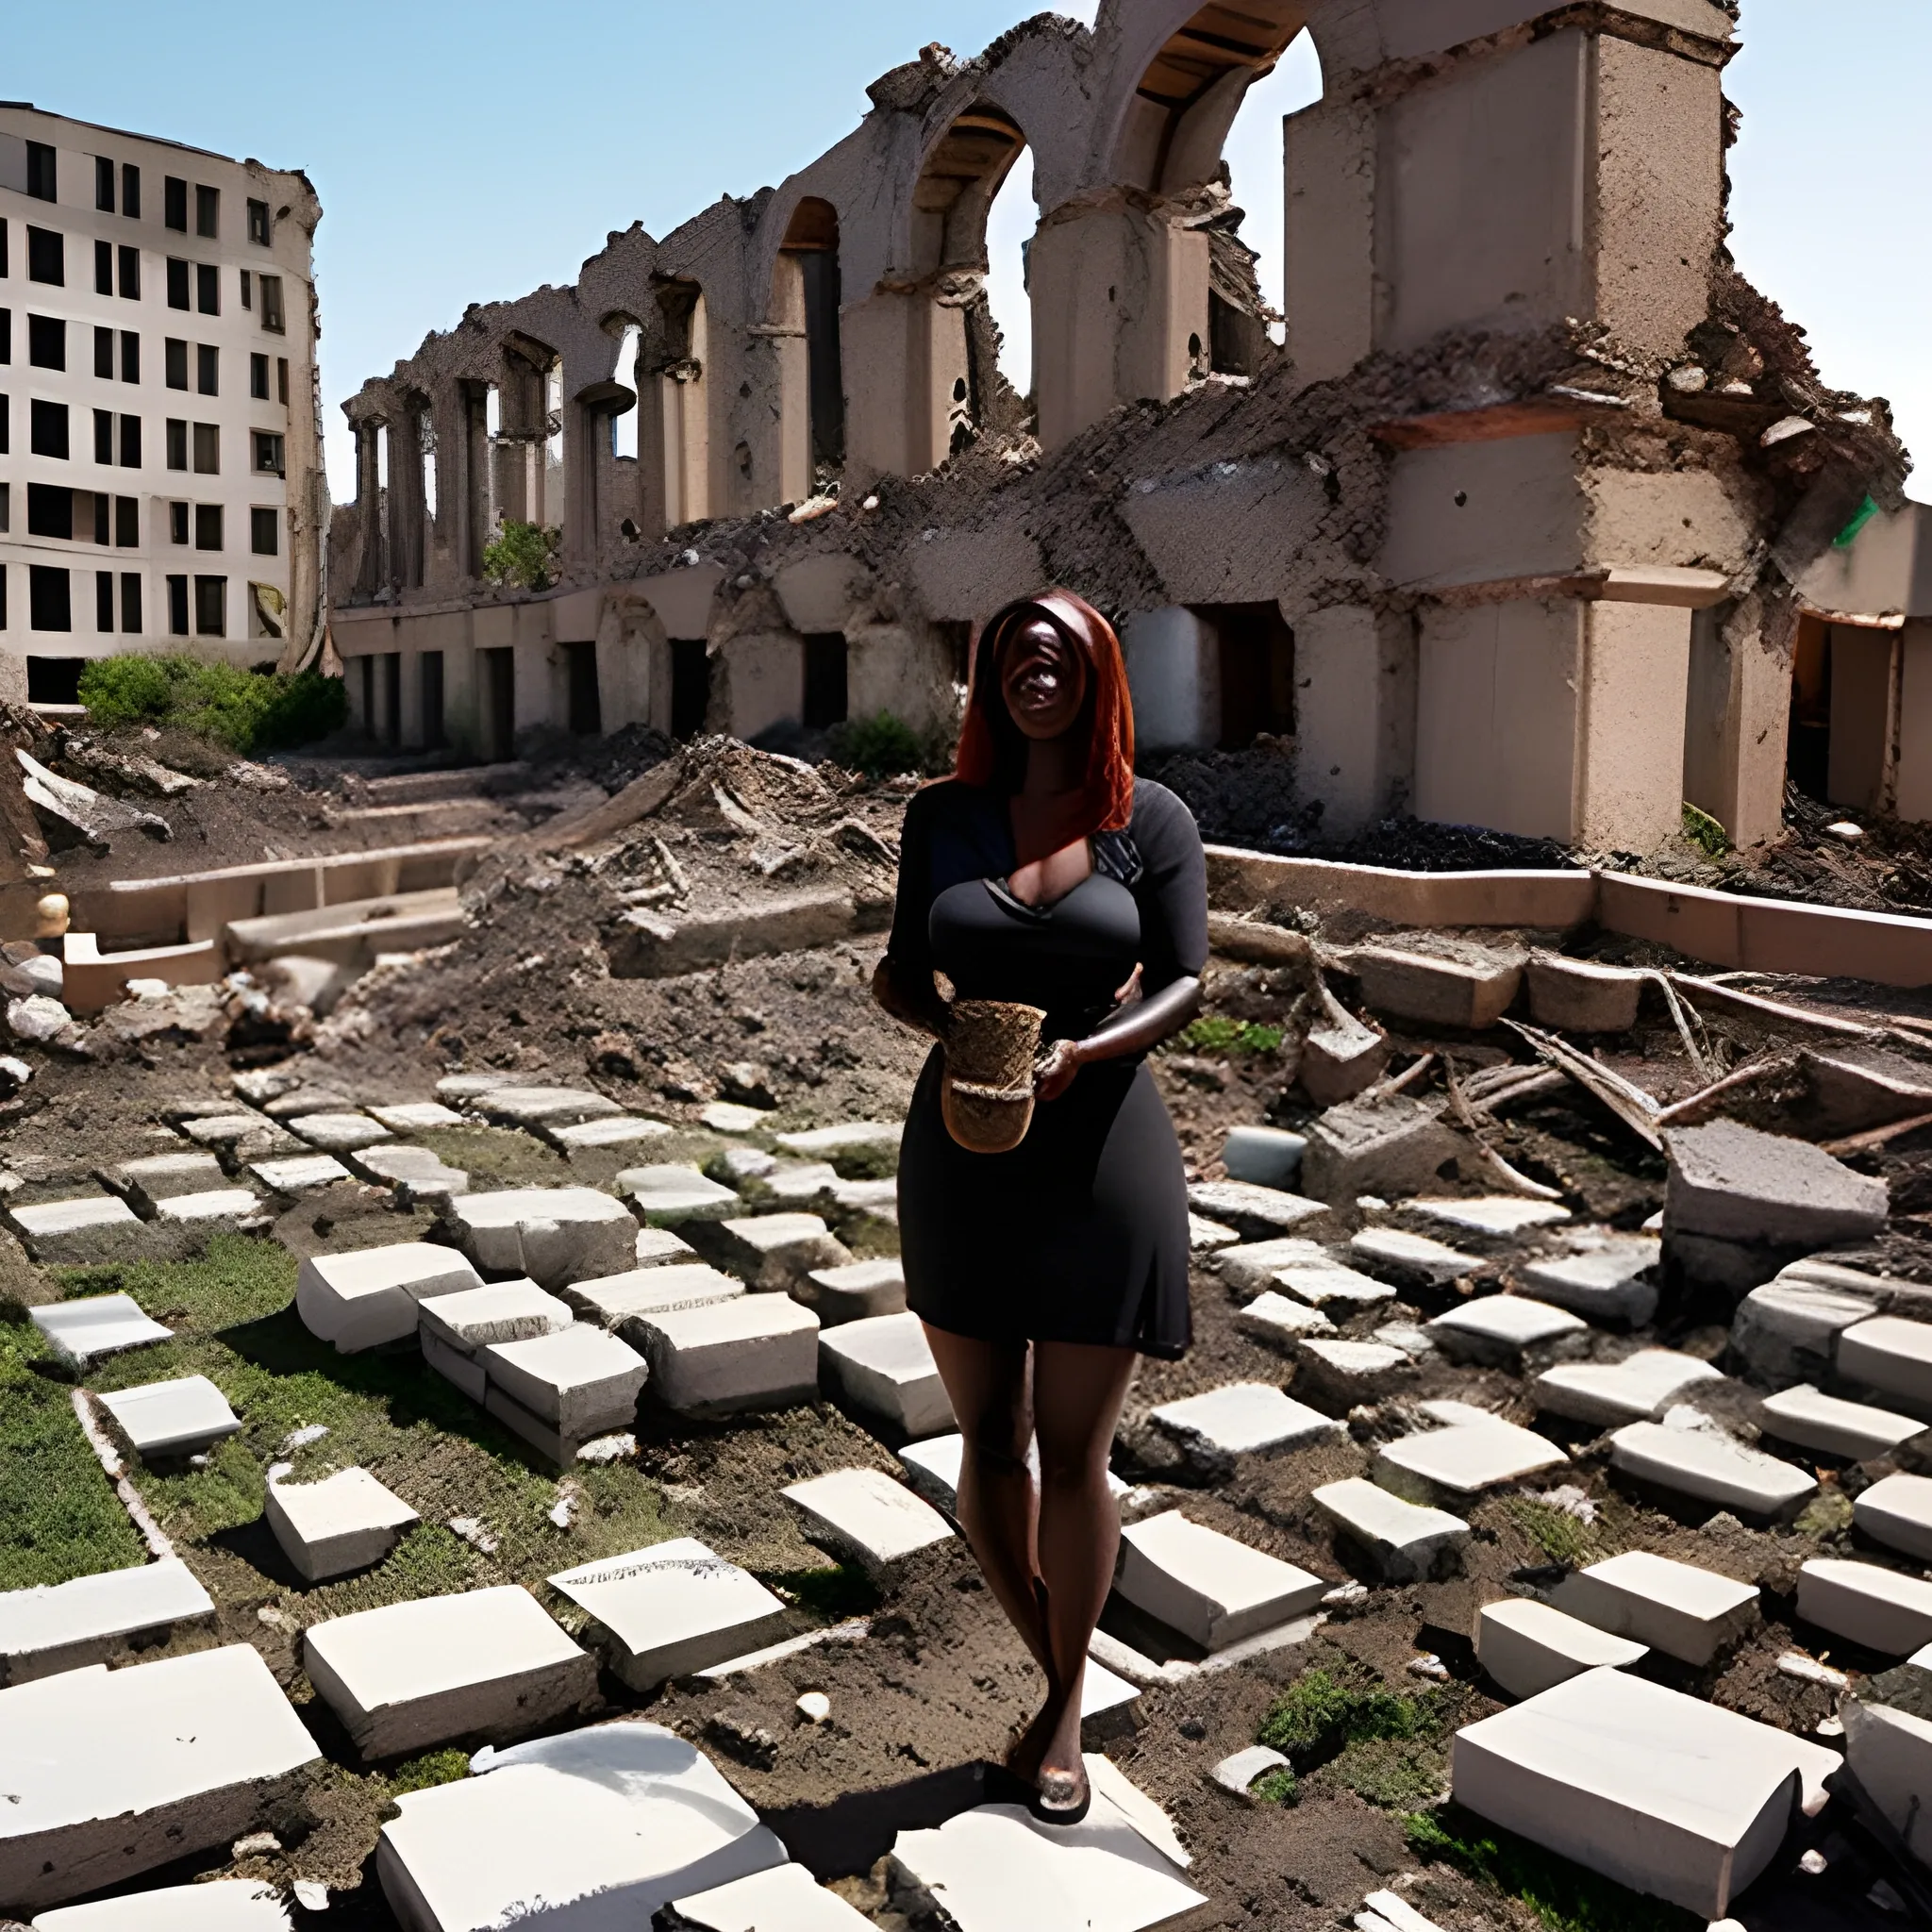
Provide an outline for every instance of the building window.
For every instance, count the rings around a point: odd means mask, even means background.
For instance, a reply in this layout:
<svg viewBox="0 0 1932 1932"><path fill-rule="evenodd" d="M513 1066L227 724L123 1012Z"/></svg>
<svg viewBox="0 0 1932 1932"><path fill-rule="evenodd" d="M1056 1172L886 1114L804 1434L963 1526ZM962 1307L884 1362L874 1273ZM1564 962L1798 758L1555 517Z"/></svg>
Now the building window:
<svg viewBox="0 0 1932 1932"><path fill-rule="evenodd" d="M142 580L140 573L123 573L121 576L121 628L124 633L137 635L142 630Z"/></svg>
<svg viewBox="0 0 1932 1932"><path fill-rule="evenodd" d="M167 419L165 430L166 443L166 468L175 471L185 471L189 468L188 450L188 425L183 419Z"/></svg>
<svg viewBox="0 0 1932 1932"><path fill-rule="evenodd" d="M268 246L272 240L271 219L268 204L263 200L251 199L247 200L248 240L258 245Z"/></svg>
<svg viewBox="0 0 1932 1932"><path fill-rule="evenodd" d="M139 547L139 499L131 496L117 496L114 500L115 547Z"/></svg>
<svg viewBox="0 0 1932 1932"><path fill-rule="evenodd" d="M167 579L169 605L169 627L172 635L186 637L189 633L189 581L187 575L170 575Z"/></svg>
<svg viewBox="0 0 1932 1932"><path fill-rule="evenodd" d="M242 308L245 310L252 308L252 278L250 270L242 269L240 272L240 296Z"/></svg>
<svg viewBox="0 0 1932 1932"><path fill-rule="evenodd" d="M32 366L64 371L66 365L66 325L63 320L29 314L28 321L29 361Z"/></svg>
<svg viewBox="0 0 1932 1932"><path fill-rule="evenodd" d="M96 630L111 634L115 624L114 573L107 571L97 571L95 575L96 608Z"/></svg>
<svg viewBox="0 0 1932 1932"><path fill-rule="evenodd" d="M111 327L96 326L93 330L93 373L98 379L113 380L115 370L115 353L114 331Z"/></svg>
<svg viewBox="0 0 1932 1932"><path fill-rule="evenodd" d="M164 178L164 226L186 234L188 225L188 183L183 178L169 176Z"/></svg>
<svg viewBox="0 0 1932 1932"><path fill-rule="evenodd" d="M110 500L105 492L96 492L92 495L92 540L99 547L107 547L110 541Z"/></svg>
<svg viewBox="0 0 1932 1932"><path fill-rule="evenodd" d="M190 283L190 264L184 259L169 258L166 264L168 307L185 310L191 308Z"/></svg>
<svg viewBox="0 0 1932 1932"><path fill-rule="evenodd" d="M95 162L96 175L96 207L100 211L114 212L116 205L115 187L115 167L110 158L97 156Z"/></svg>
<svg viewBox="0 0 1932 1932"><path fill-rule="evenodd" d="M285 333L285 323L281 277L264 275L259 277L261 303L261 322L264 329L277 333Z"/></svg>
<svg viewBox="0 0 1932 1932"><path fill-rule="evenodd" d="M121 167L122 212L126 218L137 219L141 213L141 174L138 165L124 162Z"/></svg>
<svg viewBox="0 0 1932 1932"><path fill-rule="evenodd" d="M27 535L65 541L73 539L73 491L70 487L30 483L27 487Z"/></svg>
<svg viewBox="0 0 1932 1932"><path fill-rule="evenodd" d="M188 344L184 339L164 339L164 380L166 387L185 391L189 388L188 368Z"/></svg>
<svg viewBox="0 0 1932 1932"><path fill-rule="evenodd" d="M11 360L11 308L0 308L0 364L9 364Z"/></svg>
<svg viewBox="0 0 1932 1932"><path fill-rule="evenodd" d="M139 300L141 295L141 256L138 246L122 245L118 251L119 275L119 293L122 298Z"/></svg>
<svg viewBox="0 0 1932 1932"><path fill-rule="evenodd" d="M250 358L250 392L253 399L268 400L270 395L269 383L269 358L265 354L252 353Z"/></svg>
<svg viewBox="0 0 1932 1932"><path fill-rule="evenodd" d="M0 563L0 630L5 630L8 621L7 603L8 571L5 563Z"/></svg>
<svg viewBox="0 0 1932 1932"><path fill-rule="evenodd" d="M111 411L97 408L93 412L93 458L97 464L111 466L113 462L113 441L114 417Z"/></svg>
<svg viewBox="0 0 1932 1932"><path fill-rule="evenodd" d="M28 275L31 280L54 286L64 286L64 238L61 233L29 225L27 229Z"/></svg>
<svg viewBox="0 0 1932 1932"><path fill-rule="evenodd" d="M34 397L30 405L30 449L32 454L60 459L69 458L69 410L66 405Z"/></svg>
<svg viewBox="0 0 1932 1932"><path fill-rule="evenodd" d="M258 474L273 474L280 476L285 474L284 437L279 433L258 431L253 432L254 449L254 469Z"/></svg>
<svg viewBox="0 0 1932 1932"><path fill-rule="evenodd" d="M124 414L120 417L120 467L139 469L143 462L142 450L142 419L139 415Z"/></svg>
<svg viewBox="0 0 1932 1932"><path fill-rule="evenodd" d="M196 576L194 580L196 635L207 637L222 637L225 635L225 607L227 579L224 576Z"/></svg>
<svg viewBox="0 0 1932 1932"><path fill-rule="evenodd" d="M137 384L141 381L141 338L137 332L123 329L120 333L120 358L121 378L124 382Z"/></svg>
<svg viewBox="0 0 1932 1932"><path fill-rule="evenodd" d="M289 360L285 358L277 358L277 394L279 402L286 407L289 403Z"/></svg>
<svg viewBox="0 0 1932 1932"><path fill-rule="evenodd" d="M7 534L10 528L10 486L5 482L0 482L0 534Z"/></svg>
<svg viewBox="0 0 1932 1932"><path fill-rule="evenodd" d="M190 540L190 519L191 506L183 501L169 504L170 521L170 540L175 545L186 545Z"/></svg>
<svg viewBox="0 0 1932 1932"><path fill-rule="evenodd" d="M279 512L272 508L253 508L251 511L251 550L256 555L275 556L279 551Z"/></svg>
<svg viewBox="0 0 1932 1932"><path fill-rule="evenodd" d="M197 390L199 393L211 396L219 394L219 350L215 345L197 344Z"/></svg>
<svg viewBox="0 0 1932 1932"><path fill-rule="evenodd" d="M224 514L222 506L202 504L194 507L194 548L204 551L221 551L224 547Z"/></svg>
<svg viewBox="0 0 1932 1932"><path fill-rule="evenodd" d="M51 202L58 201L56 150L52 145L29 141L25 142L27 181L26 192L30 197Z"/></svg>
<svg viewBox="0 0 1932 1932"><path fill-rule="evenodd" d="M218 238L220 195L218 189L197 184L195 191L196 217L196 233L200 238L212 239Z"/></svg>
<svg viewBox="0 0 1932 1932"><path fill-rule="evenodd" d="M208 264L197 264L195 268L197 307L201 313L217 316L221 311L219 288L220 278L218 267Z"/></svg>
<svg viewBox="0 0 1932 1932"><path fill-rule="evenodd" d="M220 438L218 425L198 423L193 425L193 469L196 474L215 475L220 473Z"/></svg>
<svg viewBox="0 0 1932 1932"><path fill-rule="evenodd" d="M72 630L70 574L66 568L34 565L29 567L29 624L33 630L67 632Z"/></svg>
<svg viewBox="0 0 1932 1932"><path fill-rule="evenodd" d="M0 277L8 274L8 222L4 219L0 219Z"/></svg>
<svg viewBox="0 0 1932 1932"><path fill-rule="evenodd" d="M94 269L95 290L98 294L111 296L114 291L114 245L106 241L96 241L94 244Z"/></svg>
<svg viewBox="0 0 1932 1932"><path fill-rule="evenodd" d="M0 392L0 455L8 454L10 446L10 415L9 397Z"/></svg>

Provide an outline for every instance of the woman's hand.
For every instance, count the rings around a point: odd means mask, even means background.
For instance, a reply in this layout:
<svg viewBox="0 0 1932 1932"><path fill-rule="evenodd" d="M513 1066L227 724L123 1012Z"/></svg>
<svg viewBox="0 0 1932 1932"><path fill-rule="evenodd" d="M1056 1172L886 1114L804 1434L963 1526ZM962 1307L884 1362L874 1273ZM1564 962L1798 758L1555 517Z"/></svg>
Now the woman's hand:
<svg viewBox="0 0 1932 1932"><path fill-rule="evenodd" d="M1035 1078L1035 1095L1039 1101L1051 1101L1058 1098L1070 1088L1084 1060L1080 1042L1064 1039L1054 1042L1037 1063Z"/></svg>

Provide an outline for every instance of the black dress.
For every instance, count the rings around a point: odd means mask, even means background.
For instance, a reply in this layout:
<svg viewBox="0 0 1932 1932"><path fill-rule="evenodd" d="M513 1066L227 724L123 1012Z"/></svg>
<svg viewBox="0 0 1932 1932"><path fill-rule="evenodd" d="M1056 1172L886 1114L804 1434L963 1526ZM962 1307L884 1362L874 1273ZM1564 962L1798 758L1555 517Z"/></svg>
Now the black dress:
<svg viewBox="0 0 1932 1932"><path fill-rule="evenodd" d="M1026 1139L1005 1155L974 1154L952 1141L941 1114L941 1049L934 1047L915 1091L902 1144L897 1195L908 1306L935 1328L989 1341L1040 1340L1131 1347L1150 1356L1177 1359L1191 1343L1188 1209L1182 1159L1172 1123L1141 1057L1087 1064L1060 1098L1037 1104ZM1162 786L1137 780L1129 832L1095 839L1095 872L1050 908L1025 908L1003 889L1017 861L1006 796L952 780L919 792L906 813L891 957L903 983L919 986L937 966L960 997L1022 1002L1046 1009L1042 1040L1084 1037L1114 1008L1113 994L1141 964L1146 995L1203 970L1208 953L1205 857L1191 813Z"/></svg>

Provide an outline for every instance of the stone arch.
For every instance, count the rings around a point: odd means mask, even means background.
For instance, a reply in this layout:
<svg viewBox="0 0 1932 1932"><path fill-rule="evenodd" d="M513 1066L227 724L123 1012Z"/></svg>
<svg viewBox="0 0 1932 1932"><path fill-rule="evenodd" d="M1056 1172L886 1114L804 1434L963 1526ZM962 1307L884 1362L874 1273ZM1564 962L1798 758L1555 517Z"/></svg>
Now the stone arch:
<svg viewBox="0 0 1932 1932"><path fill-rule="evenodd" d="M822 194L807 193L792 205L774 259L764 339L774 364L780 417L779 482L781 500L801 500L843 469L846 444L846 404L841 341L841 222L838 208Z"/></svg>

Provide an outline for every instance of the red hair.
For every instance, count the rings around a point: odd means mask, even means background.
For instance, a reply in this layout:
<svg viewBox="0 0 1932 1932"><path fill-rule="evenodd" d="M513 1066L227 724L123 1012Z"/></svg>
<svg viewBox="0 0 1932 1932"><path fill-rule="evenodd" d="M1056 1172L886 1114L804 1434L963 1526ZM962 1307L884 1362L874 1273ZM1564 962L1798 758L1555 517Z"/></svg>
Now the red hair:
<svg viewBox="0 0 1932 1932"><path fill-rule="evenodd" d="M1081 715L1090 738L1083 787L1083 836L1127 829L1133 809L1134 722L1123 655L1115 630L1095 608L1069 591L1053 589L1004 608L985 626L974 654L971 690L956 762L956 776L965 784L1016 791L1024 775L1024 742L1008 711L1000 686L999 663L1006 645L1018 627L1043 617L1079 651L1089 672L1089 693Z"/></svg>

